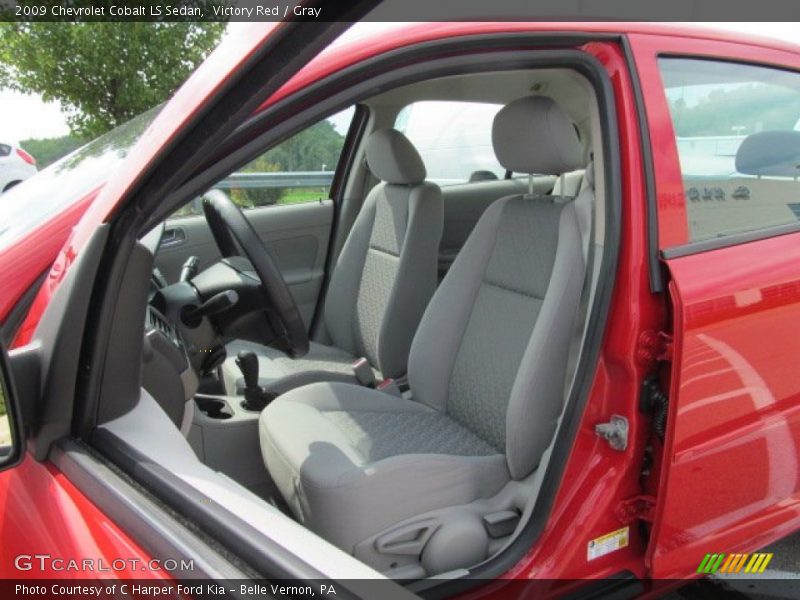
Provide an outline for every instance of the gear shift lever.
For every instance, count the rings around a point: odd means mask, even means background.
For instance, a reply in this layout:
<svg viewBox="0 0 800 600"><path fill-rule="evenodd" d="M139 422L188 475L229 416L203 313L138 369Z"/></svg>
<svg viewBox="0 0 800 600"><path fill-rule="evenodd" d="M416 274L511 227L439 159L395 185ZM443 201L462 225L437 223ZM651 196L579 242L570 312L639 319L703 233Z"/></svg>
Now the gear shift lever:
<svg viewBox="0 0 800 600"><path fill-rule="evenodd" d="M269 402L274 397L259 386L258 381L259 370L258 357L251 351L240 351L235 361L243 376L245 384L244 395L244 399L241 404L247 410L259 412L264 409Z"/></svg>
<svg viewBox="0 0 800 600"><path fill-rule="evenodd" d="M243 376L245 384L245 389L251 389L258 388L258 382L259 368L258 359L254 352L250 351L243 351L239 352L235 361Z"/></svg>

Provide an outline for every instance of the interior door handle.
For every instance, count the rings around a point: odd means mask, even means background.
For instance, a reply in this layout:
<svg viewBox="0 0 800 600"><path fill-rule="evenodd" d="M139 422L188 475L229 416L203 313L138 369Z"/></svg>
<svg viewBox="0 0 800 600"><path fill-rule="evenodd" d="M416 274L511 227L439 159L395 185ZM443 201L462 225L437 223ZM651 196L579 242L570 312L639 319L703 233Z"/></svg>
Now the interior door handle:
<svg viewBox="0 0 800 600"><path fill-rule="evenodd" d="M176 246L182 244L186 239L186 235L184 229L180 227L172 227L165 230L161 239L160 248L166 248Z"/></svg>

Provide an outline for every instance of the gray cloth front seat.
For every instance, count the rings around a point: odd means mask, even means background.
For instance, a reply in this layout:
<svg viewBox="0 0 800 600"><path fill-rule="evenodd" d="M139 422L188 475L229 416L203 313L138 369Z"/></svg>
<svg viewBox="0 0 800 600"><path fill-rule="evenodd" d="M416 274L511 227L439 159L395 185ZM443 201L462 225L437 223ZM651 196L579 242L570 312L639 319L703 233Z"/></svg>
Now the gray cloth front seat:
<svg viewBox="0 0 800 600"><path fill-rule="evenodd" d="M332 274L324 306L324 323L333 344L329 346L312 342L308 354L300 359L291 359L275 349L244 341L234 341L227 345L228 358L221 368L227 393L241 393L243 386L241 373L235 363L235 355L242 350L253 350L259 357L259 376L261 384L274 393L281 393L298 386L317 381L355 381L351 364L359 357L365 357L376 372L387 378L398 378L406 375L408 355L413 337L423 313L437 285L438 251L443 225L443 203L439 186L425 182L426 170L421 157L408 139L396 130L384 129L373 132L366 143L366 159L372 173L383 182L370 191L346 240Z"/></svg>
<svg viewBox="0 0 800 600"><path fill-rule="evenodd" d="M293 390L270 404L260 416L260 442L266 466L298 520L351 554L373 538L377 549L381 537L402 521L438 509L463 505L493 496L510 481L524 478L534 471L553 436L563 403L565 370L582 289L585 267L575 202L561 197L517 195L496 200L484 213L432 299L414 339L409 360L409 381L414 400L394 397L375 390L339 383L318 383ZM513 101L498 113L493 124L493 146L502 166L515 172L559 175L581 166L581 149L573 126L559 106L548 97L534 96Z"/></svg>

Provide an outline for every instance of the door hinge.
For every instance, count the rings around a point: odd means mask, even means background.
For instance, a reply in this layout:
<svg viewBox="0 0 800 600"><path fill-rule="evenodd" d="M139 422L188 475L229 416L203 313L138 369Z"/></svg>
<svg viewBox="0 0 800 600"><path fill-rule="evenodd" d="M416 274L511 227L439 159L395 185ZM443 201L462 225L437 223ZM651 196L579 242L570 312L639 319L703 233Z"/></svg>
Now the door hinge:
<svg viewBox="0 0 800 600"><path fill-rule="evenodd" d="M656 500L654 497L647 495L640 495L620 501L615 510L615 515L622 524L628 524L635 520L640 520L652 523L654 515Z"/></svg>
<svg viewBox="0 0 800 600"><path fill-rule="evenodd" d="M667 417L668 413L668 396L661 388L658 375L654 374L645 378L641 386L639 407L641 412L652 414L652 420L653 428L659 440L663 443L665 438Z"/></svg>
<svg viewBox="0 0 800 600"><path fill-rule="evenodd" d="M627 418L619 415L612 415L608 423L595 424L595 431L596 435L605 439L614 450L623 451L627 448L629 425Z"/></svg>
<svg viewBox="0 0 800 600"><path fill-rule="evenodd" d="M671 361L673 356L673 338L671 334L661 331L645 330L640 334L637 347L636 355L639 362L643 364L649 364L656 361Z"/></svg>

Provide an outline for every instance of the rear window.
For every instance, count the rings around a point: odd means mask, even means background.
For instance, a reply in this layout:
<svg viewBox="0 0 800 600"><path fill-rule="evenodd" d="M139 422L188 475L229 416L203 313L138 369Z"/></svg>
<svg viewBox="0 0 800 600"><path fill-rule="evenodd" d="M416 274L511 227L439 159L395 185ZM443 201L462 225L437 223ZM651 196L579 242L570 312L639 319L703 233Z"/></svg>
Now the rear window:
<svg viewBox="0 0 800 600"><path fill-rule="evenodd" d="M3 144L0 144L0 157L4 157L9 155L11 151L11 146Z"/></svg>
<svg viewBox="0 0 800 600"><path fill-rule="evenodd" d="M800 221L800 108L800 75L788 71L735 63L694 59L662 58L659 63L674 128L685 194L690 241L706 240Z"/></svg>
<svg viewBox="0 0 800 600"><path fill-rule="evenodd" d="M494 116L503 106L499 104L446 101L421 101L406 106L397 116L395 128L405 134L418 150L425 164L428 174L427 179L442 186L504 178L505 171L497 162L491 142L491 133Z"/></svg>

